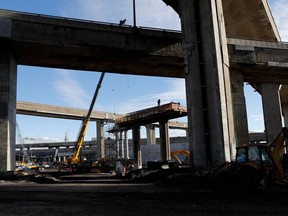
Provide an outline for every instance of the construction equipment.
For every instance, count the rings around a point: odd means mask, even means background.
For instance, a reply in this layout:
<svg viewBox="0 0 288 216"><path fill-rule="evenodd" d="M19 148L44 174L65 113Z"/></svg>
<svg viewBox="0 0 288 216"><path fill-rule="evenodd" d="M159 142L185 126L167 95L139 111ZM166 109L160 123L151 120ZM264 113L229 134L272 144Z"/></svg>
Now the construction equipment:
<svg viewBox="0 0 288 216"><path fill-rule="evenodd" d="M241 146L236 148L236 160L225 164L218 169L214 177L214 181L218 187L226 187L231 184L236 185L238 184L242 186L251 188L260 187L265 188L267 184L274 183L287 184L285 168L284 163L284 159L287 155L284 152L285 142L288 138L288 130L285 126L271 144L267 145L260 144L246 145Z"/></svg>
<svg viewBox="0 0 288 216"><path fill-rule="evenodd" d="M180 166L184 164L190 164L190 151L188 150L176 150L172 152L171 151L171 156L175 161L177 166ZM179 155L183 155L185 156L185 160L183 161L180 160L178 156Z"/></svg>
<svg viewBox="0 0 288 216"><path fill-rule="evenodd" d="M23 161L25 166L26 163L30 163L30 158L29 158L27 150L24 145L24 141L21 133L20 128L17 122L16 121L17 137L18 143L20 144L22 149L23 155ZM23 163L21 163L22 164L23 166Z"/></svg>
<svg viewBox="0 0 288 216"><path fill-rule="evenodd" d="M84 139L88 126L90 119L91 114L98 95L99 89L100 91L101 86L105 73L106 72L102 72L98 83L92 100L87 114L83 119L76 143L75 142L74 152L73 156L68 158L65 162L65 165L67 165L69 169L70 173L71 172L79 171L79 169L84 167L85 165L85 158L81 157L80 156L80 152L82 148Z"/></svg>

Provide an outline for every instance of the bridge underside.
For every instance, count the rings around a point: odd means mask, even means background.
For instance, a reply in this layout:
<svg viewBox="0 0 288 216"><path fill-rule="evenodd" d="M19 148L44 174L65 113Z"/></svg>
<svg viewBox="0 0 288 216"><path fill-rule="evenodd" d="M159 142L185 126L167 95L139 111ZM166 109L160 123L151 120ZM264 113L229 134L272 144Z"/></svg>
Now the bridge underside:
<svg viewBox="0 0 288 216"><path fill-rule="evenodd" d="M271 42L281 40L276 26L273 19L267 0L243 0L239 1L231 0L222 0L223 11L225 22L226 34L228 38L237 38L250 40L271 41ZM179 1L177 0L163 0L163 2L170 6L180 15Z"/></svg>
<svg viewBox="0 0 288 216"><path fill-rule="evenodd" d="M184 77L184 71L183 56L169 56L155 55L138 51L99 47L92 48L80 47L68 47L49 45L42 45L30 43L13 43L12 48L14 54L19 64L24 65L58 68L77 70L94 71L104 71L125 74L133 74L151 76L178 77Z"/></svg>

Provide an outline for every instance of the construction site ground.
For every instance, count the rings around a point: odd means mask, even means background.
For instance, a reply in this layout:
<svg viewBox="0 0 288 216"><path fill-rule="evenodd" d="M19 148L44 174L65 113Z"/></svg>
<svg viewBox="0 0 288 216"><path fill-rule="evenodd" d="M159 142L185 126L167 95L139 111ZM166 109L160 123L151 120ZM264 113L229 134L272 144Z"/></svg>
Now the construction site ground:
<svg viewBox="0 0 288 216"><path fill-rule="evenodd" d="M158 215L235 215L243 216L252 215L287 215L288 209L288 187L273 186L265 190L249 190L237 188L223 190L216 189L207 184L206 179L200 176L183 175L179 174L173 177L169 177L161 180L151 180L137 181L124 178L118 178L108 173L71 174L65 173L61 173L51 178L41 177L11 179L7 178L0 180L0 209L1 215L39 215L43 216L50 215L124 215L143 215L147 216Z"/></svg>

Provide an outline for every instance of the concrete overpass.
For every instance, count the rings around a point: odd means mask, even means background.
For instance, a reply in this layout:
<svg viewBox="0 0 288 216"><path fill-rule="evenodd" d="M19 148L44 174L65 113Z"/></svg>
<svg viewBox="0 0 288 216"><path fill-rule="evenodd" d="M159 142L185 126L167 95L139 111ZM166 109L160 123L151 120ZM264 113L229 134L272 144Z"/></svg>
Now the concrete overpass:
<svg viewBox="0 0 288 216"><path fill-rule="evenodd" d="M43 117L58 118L67 119L80 120L82 121L84 116L86 116L88 111L87 109L83 109L67 107L59 106L44 104L36 103L21 101L17 101L17 107L16 105L17 110L16 113L19 114L37 116ZM90 121L96 121L115 122L115 119L122 117L123 117L123 114L113 113L110 112L92 111L90 119L92 120Z"/></svg>
<svg viewBox="0 0 288 216"><path fill-rule="evenodd" d="M245 0L236 2L232 0L203 0L199 1L181 0L179 6L176 0L164 1L177 9L181 18L182 28L182 34L163 30L133 28L128 26L122 26L29 14L10 11L0 10L0 44L2 52L0 57L1 85L1 102L0 107L1 129L1 164L6 164L8 170L12 168L14 159L13 152L14 146L16 103L16 90L17 64L87 70L106 71L117 73L175 77L183 77L186 81L190 149L194 159L193 164L198 168L205 168L208 164L215 165L232 158L235 145L248 141L248 133L245 102L243 91L243 81L255 82L260 87L264 105L266 128L267 133L274 135L279 125L278 117L280 112L275 112L279 107L275 109L277 102L269 100L277 97L279 84L287 84L287 47L274 46L280 39L276 26L266 0ZM267 47L259 47L260 41L271 42ZM244 46L232 38L239 38L247 41ZM258 42L251 43L246 40L253 40Z"/></svg>
<svg viewBox="0 0 288 216"><path fill-rule="evenodd" d="M67 107L52 105L36 103L23 101L17 101L16 108L16 113L18 114L35 116L44 117L55 118L66 119L79 120L83 121L83 117L87 115L88 110L84 109ZM115 123L117 119L120 119L126 115L122 114L116 113L97 111L92 111L90 119L91 121L108 122ZM188 128L187 123L183 122L175 121L169 121L169 128L174 129L180 129L187 130ZM184 117L188 113L183 113ZM156 123L154 127L159 127Z"/></svg>
<svg viewBox="0 0 288 216"><path fill-rule="evenodd" d="M181 43L181 33L168 30L156 29L134 28L130 26L120 26L117 24L79 20L10 11L4 10L0 10L1 26L1 40L6 42L6 47L12 52L18 64L25 65L51 67L92 71L106 71L125 74L150 75L172 77L184 77L183 53Z"/></svg>
<svg viewBox="0 0 288 216"><path fill-rule="evenodd" d="M37 116L41 117L58 118L67 119L78 120L82 121L84 116L86 116L88 111L85 109L81 109L51 105L20 101L17 101L16 112L17 114ZM164 109L167 112L161 113L156 110L158 119L162 120L167 119L164 123L160 120L160 124L155 123L157 119L153 116L151 117L145 116L151 120L140 125L145 125L146 129L147 138L146 139L146 144L156 144L155 128L158 127L160 128L160 132L163 131L163 127L165 128L164 135L160 136L160 140L165 141L165 145L170 144L168 135L169 133L168 129L176 129L187 130L187 123L175 121L167 121L176 117L176 115L183 116L187 116L187 109L181 109L180 115L178 110L175 115L171 110ZM105 140L104 129L104 123L114 123L122 119L128 117L122 114L112 113L108 112L92 111L91 115L90 120L96 122L96 129L95 134L97 134L96 138L98 139L92 143L97 144L97 148L98 157L102 158L107 155L106 150L107 149ZM112 131L119 133L125 133L125 141L118 144L127 149L128 142L127 133L128 128L122 128L122 129L118 131ZM40 148L44 146L47 147L47 144L37 144ZM93 154L96 158L96 149ZM72 143L67 143L66 143L68 147ZM55 147L52 143L49 147ZM116 142L120 142L117 139ZM73 142L73 146L76 144ZM32 144L30 147L34 147ZM117 154L120 152L116 152Z"/></svg>
<svg viewBox="0 0 288 216"><path fill-rule="evenodd" d="M90 71L107 71L117 73L156 76L184 78L185 74L184 69L185 65L183 60L184 56L182 45L182 36L181 32L160 29L138 28L134 28L130 26L120 26L115 24L71 19L3 10L0 9L2 48L6 48L13 52L17 64L25 65L60 68L85 70ZM284 73L285 67L275 64L267 65L266 62L284 63L288 55L288 45L279 43L271 38L265 42L263 36L256 42L254 36L246 37L240 37L243 39L232 38L227 40L229 51L229 57L232 58L231 65L231 69L243 69L244 65L249 71L249 73L244 73L244 81L257 80L261 83L276 78L275 82L288 83L287 78ZM266 73L253 73L256 66L264 66L258 70L265 68ZM241 52L240 46L246 48L246 53ZM282 75L277 73L279 66L282 71ZM276 60L273 54L281 57ZM260 56L264 58L263 60L258 58ZM260 28L257 24L256 27Z"/></svg>

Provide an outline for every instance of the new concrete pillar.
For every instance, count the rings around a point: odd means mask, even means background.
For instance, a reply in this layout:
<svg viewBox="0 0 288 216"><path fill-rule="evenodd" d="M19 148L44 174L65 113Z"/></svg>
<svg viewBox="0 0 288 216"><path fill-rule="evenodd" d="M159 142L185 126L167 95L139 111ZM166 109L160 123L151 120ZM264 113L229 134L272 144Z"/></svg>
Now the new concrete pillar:
<svg viewBox="0 0 288 216"><path fill-rule="evenodd" d="M117 155L121 158L124 158L124 145L123 136L123 132L122 129L119 133L119 155Z"/></svg>
<svg viewBox="0 0 288 216"><path fill-rule="evenodd" d="M140 141L141 137L140 136L140 126L136 125L133 125L132 128L132 133L133 151L133 161L134 169L141 169L142 167L142 159L141 148Z"/></svg>
<svg viewBox="0 0 288 216"><path fill-rule="evenodd" d="M279 85L277 84L262 84L261 87L262 102L263 108L264 119L267 142L269 143L273 141L281 131L282 125L281 114L281 110L279 92Z"/></svg>
<svg viewBox="0 0 288 216"><path fill-rule="evenodd" d="M119 156L119 145L120 147L119 142L119 131L116 131L115 134L116 149L116 158L120 157Z"/></svg>
<svg viewBox="0 0 288 216"><path fill-rule="evenodd" d="M130 158L129 153L129 146L128 137L128 133L126 129L124 132L124 139L125 153L124 157L128 159Z"/></svg>
<svg viewBox="0 0 288 216"><path fill-rule="evenodd" d="M152 124L148 124L144 126L146 127L146 128L147 144L147 145L156 144L155 128L156 127Z"/></svg>
<svg viewBox="0 0 288 216"><path fill-rule="evenodd" d="M221 0L179 0L180 8L180 14L182 30L185 65L186 77L185 75L188 115L189 134L188 136L191 154L191 159L192 165L197 169L206 169L210 167L214 167L226 161L231 160L235 144L234 126L232 100L230 83L229 62L227 47L225 26Z"/></svg>
<svg viewBox="0 0 288 216"><path fill-rule="evenodd" d="M171 159L170 154L170 143L169 132L169 128L168 121L163 121L159 122L160 142L160 155L161 161L167 161Z"/></svg>
<svg viewBox="0 0 288 216"><path fill-rule="evenodd" d="M104 126L103 121L97 121L96 123L97 133L96 131L97 135L97 158L99 159L105 157L105 145L104 130Z"/></svg>
<svg viewBox="0 0 288 216"><path fill-rule="evenodd" d="M5 46L1 42L0 51L0 112L0 171L10 171L15 170L15 147L16 125L16 98L17 76L17 66L15 61L12 55Z"/></svg>
<svg viewBox="0 0 288 216"><path fill-rule="evenodd" d="M242 71L234 70L232 71L231 72L231 86L232 90L233 102L234 113L238 115L234 115L235 130L236 146L240 146L244 144L248 144L249 142L249 136L248 127L247 114L245 97L244 92L244 84Z"/></svg>

